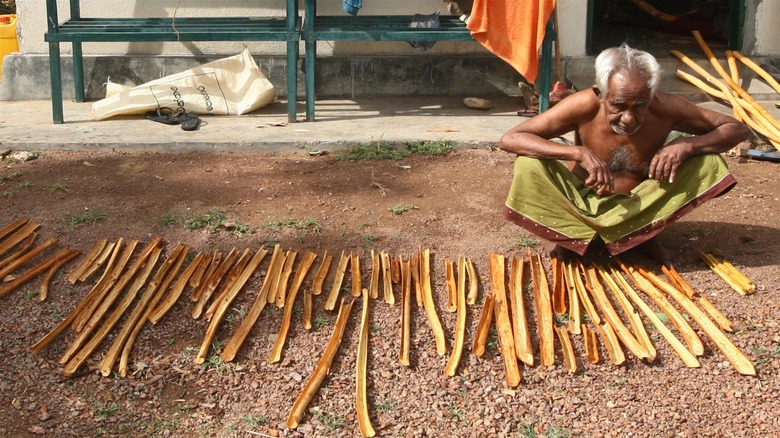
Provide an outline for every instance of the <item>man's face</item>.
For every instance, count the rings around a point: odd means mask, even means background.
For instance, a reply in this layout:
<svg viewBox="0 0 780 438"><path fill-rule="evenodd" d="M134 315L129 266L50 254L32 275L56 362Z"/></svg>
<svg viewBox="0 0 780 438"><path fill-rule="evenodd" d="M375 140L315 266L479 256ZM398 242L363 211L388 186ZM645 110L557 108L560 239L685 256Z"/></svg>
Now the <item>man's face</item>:
<svg viewBox="0 0 780 438"><path fill-rule="evenodd" d="M630 136L636 133L644 123L651 97L646 78L641 74L618 71L611 76L608 86L608 94L600 98L612 130L619 135Z"/></svg>

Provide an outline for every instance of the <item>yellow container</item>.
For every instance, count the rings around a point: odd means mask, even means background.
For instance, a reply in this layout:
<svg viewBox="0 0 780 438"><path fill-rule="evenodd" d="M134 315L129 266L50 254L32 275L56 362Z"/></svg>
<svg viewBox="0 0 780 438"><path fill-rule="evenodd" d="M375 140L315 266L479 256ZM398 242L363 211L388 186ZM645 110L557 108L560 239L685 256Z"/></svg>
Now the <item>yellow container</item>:
<svg viewBox="0 0 780 438"><path fill-rule="evenodd" d="M19 51L16 27L16 15L0 15L0 81L2 77L2 61L5 56L11 53Z"/></svg>

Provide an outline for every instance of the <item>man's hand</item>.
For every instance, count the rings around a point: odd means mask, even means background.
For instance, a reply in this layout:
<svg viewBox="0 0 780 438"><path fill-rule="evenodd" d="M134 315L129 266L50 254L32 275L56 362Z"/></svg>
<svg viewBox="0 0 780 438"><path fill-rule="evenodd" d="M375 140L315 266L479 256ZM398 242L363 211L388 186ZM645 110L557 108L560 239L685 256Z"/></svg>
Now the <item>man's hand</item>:
<svg viewBox="0 0 780 438"><path fill-rule="evenodd" d="M578 163L588 174L587 178L584 180L585 184L594 190L600 196L611 194L614 189L614 179L608 165L596 155L593 151L586 147L580 147Z"/></svg>
<svg viewBox="0 0 780 438"><path fill-rule="evenodd" d="M684 144L684 138L678 138L656 152L649 166L648 177L656 180L660 182L666 182L673 183L680 165L688 158L687 148Z"/></svg>

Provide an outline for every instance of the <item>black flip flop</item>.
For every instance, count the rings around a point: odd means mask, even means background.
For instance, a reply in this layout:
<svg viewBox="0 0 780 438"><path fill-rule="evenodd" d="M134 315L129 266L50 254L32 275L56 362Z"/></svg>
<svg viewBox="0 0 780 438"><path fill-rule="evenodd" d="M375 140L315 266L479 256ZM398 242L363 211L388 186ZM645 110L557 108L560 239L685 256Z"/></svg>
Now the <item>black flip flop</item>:
<svg viewBox="0 0 780 438"><path fill-rule="evenodd" d="M768 161L778 163L780 163L780 152L773 150L762 151L757 149L749 149L747 153L752 158L758 160Z"/></svg>
<svg viewBox="0 0 780 438"><path fill-rule="evenodd" d="M201 122L199 117L197 114L188 112L174 112L167 108L158 108L154 111L150 111L145 114L145 117L150 120L161 123L171 125L181 125L182 130L189 131L197 130L200 126Z"/></svg>

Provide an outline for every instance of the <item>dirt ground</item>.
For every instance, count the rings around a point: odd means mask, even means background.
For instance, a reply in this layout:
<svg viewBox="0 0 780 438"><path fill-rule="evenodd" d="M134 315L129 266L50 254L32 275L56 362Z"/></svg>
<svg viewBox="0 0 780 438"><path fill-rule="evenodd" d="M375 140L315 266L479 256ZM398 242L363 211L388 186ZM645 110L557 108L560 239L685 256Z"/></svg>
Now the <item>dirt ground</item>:
<svg viewBox="0 0 780 438"><path fill-rule="evenodd" d="M522 367L522 382L516 389L508 388L495 333L491 332L484 357L470 354L484 294L490 290L488 256L542 252L539 240L504 220L499 214L511 180L512 156L496 150L465 149L443 156L414 155L401 160L363 161L336 160L335 155L224 153L126 153L46 152L28 162L3 161L0 177L0 229L21 217L40 224L38 241L59 238L56 248L79 249L83 254L63 269L67 275L100 239L138 239L140 249L157 236L165 240L163 258L181 241L193 247L191 253L253 249L278 243L285 250L359 254L364 284L368 281L371 249L408 256L425 246L433 253L434 294L450 350L455 332L456 314L447 312L443 261L463 255L474 261L480 280L480 299L467 312L466 348L455 378L443 375L448 356L438 356L424 310L412 303L411 366L399 364L400 306L371 300L368 382L369 415L379 436L774 436L780 434L780 337L778 328L780 272L780 166L770 163L726 158L739 183L731 192L700 207L661 235L664 243L676 249L681 274L731 320L736 330L727 335L756 366L757 377L741 376L700 330L706 349L699 368L686 368L658 332L648 328L659 355L652 364L627 354L625 365L612 366L602 345L599 365L584 360L582 337L572 336L579 369L571 375L563 366L560 347L556 347L556 365ZM281 362L272 364L267 359L279 329L284 310L268 305L233 363L223 363L218 353L242 322L262 283L269 256L229 308L205 365L192 363L209 321L192 318L189 291L157 325L143 328L132 351L128 376L103 377L96 369L122 321L74 377L64 379L58 359L77 336L68 330L38 355L28 348L63 320L95 283L97 277L72 286L62 274L54 279L47 300L38 302L39 277L0 300L0 436L299 436L360 436L355 411L355 364L361 303L357 301L330 373L312 400L297 431L284 431L285 420L322 354L334 327L335 313L323 309L325 295L314 296L313 330L303 329L301 302L297 301ZM757 291L748 297L736 294L700 260L699 250L724 255L756 283ZM229 225L212 231L185 226L210 212L223 212ZM660 273L658 265L638 254L625 259ZM538 359L535 312L530 305L531 332ZM311 286L310 274L302 288Z"/></svg>

